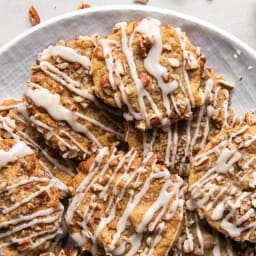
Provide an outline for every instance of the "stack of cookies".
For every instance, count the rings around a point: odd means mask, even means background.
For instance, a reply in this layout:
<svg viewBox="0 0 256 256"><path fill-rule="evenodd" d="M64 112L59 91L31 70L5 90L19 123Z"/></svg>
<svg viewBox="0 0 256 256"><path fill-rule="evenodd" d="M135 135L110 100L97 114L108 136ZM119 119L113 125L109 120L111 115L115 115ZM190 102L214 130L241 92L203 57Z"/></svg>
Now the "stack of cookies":
<svg viewBox="0 0 256 256"><path fill-rule="evenodd" d="M206 57L201 55L200 48L194 46L184 32L153 18L146 18L142 20L115 24L113 34L106 36L83 36L70 41L59 41L55 46L50 46L39 54L31 76L27 81L22 99L6 99L0 105L0 254L9 256L22 255L60 256L75 255L179 256L186 255L256 255L256 123L251 112L246 113L244 117L237 117L232 107L231 96L234 86L205 65Z"/></svg>

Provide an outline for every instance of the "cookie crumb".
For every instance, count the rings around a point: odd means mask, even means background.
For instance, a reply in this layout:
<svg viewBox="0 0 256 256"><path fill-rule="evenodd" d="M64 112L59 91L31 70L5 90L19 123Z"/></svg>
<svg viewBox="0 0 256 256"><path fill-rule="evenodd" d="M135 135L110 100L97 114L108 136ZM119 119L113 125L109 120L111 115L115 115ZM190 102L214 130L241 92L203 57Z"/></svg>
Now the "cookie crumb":
<svg viewBox="0 0 256 256"><path fill-rule="evenodd" d="M30 17L30 19L32 26L38 25L40 22L40 17L37 11L33 5L31 5L28 10L28 13Z"/></svg>
<svg viewBox="0 0 256 256"><path fill-rule="evenodd" d="M92 6L90 4L81 2L77 7L77 10L90 8Z"/></svg>
<svg viewBox="0 0 256 256"><path fill-rule="evenodd" d="M135 3L146 4L147 4L148 0L134 0Z"/></svg>

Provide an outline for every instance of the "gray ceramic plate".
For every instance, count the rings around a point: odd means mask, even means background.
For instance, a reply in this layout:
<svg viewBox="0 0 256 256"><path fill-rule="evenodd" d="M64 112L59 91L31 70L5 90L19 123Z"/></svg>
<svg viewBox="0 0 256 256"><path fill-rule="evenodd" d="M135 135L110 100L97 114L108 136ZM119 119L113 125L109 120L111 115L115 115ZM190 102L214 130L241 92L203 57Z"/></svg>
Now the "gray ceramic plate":
<svg viewBox="0 0 256 256"><path fill-rule="evenodd" d="M191 39L194 45L199 45L202 49L202 53L207 56L207 65L213 67L217 74L222 74L230 82L236 85L233 97L233 104L237 114L241 114L248 110L256 109L256 52L238 39L222 30L215 27L201 20L179 13L164 9L144 6L119 6L106 6L87 9L66 14L53 19L34 27L18 37L5 46L0 51L0 100L11 97L19 98L22 97L25 81L30 77L30 67L34 64L37 54L47 47L60 39L64 39L68 40L80 35L90 35L96 33L103 35L110 33L114 24L123 20L127 21L141 18L149 16L160 19L164 23L169 23L177 27L181 27L188 35Z"/></svg>

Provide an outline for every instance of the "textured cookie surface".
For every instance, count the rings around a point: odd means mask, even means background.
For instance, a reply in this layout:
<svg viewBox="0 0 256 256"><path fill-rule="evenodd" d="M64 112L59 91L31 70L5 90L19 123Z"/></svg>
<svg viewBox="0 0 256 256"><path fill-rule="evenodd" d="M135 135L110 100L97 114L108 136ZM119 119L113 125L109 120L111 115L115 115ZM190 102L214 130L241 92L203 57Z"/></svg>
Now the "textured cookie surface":
<svg viewBox="0 0 256 256"><path fill-rule="evenodd" d="M27 85L25 93L27 105L31 123L35 126L38 132L42 134L47 144L61 153L64 158L75 158L80 160L91 154L98 148L118 144L121 136L119 124L110 118L110 114L105 112L105 108L93 95L93 86L90 74L90 58L94 47L94 43L93 39L76 39L68 42L60 41L57 45L48 47L39 57L37 61L37 65L32 68L33 73L31 78Z"/></svg>
<svg viewBox="0 0 256 256"><path fill-rule="evenodd" d="M192 199L191 202L191 207L197 208L200 214L205 217L209 224L216 229L235 240L240 241L256 241L256 194L255 190L256 186L256 159L255 155L256 151L256 128L255 121L251 120L246 120L247 122L242 123L230 129L226 129L221 132L207 144L205 148L196 155L192 163L192 169L189 178L190 191Z"/></svg>
<svg viewBox="0 0 256 256"><path fill-rule="evenodd" d="M210 69L206 69L204 75L201 80L201 87L203 94L203 103L201 107L193 110L193 115L190 121L181 121L172 126L167 127L165 131L161 129L154 129L143 132L140 131L134 127L133 123L126 123L126 133L125 140L127 141L130 148L135 147L138 151L143 152L144 155L151 151L157 154L159 161L169 167L170 171L181 175L187 177L189 173L192 158L201 148L205 146L208 141L223 129L223 127L233 125L234 119L234 115L232 110L230 107L230 89L231 85L227 86L222 78L214 76Z"/></svg>
<svg viewBox="0 0 256 256"><path fill-rule="evenodd" d="M62 158L55 152L44 144L42 140L38 134L35 129L32 128L29 122L28 116L24 104L21 100L8 99L0 103L0 136L3 138L21 139L23 141L34 151L38 159L41 166L52 180L58 188L62 196L67 196L72 188L72 178L75 174L75 166L76 164L68 160L65 160Z"/></svg>
<svg viewBox="0 0 256 256"><path fill-rule="evenodd" d="M123 108L125 112L124 116L127 121L135 120L137 128L143 130L154 127L164 127L181 119L188 118L191 114L191 108L202 104L202 100L199 91L200 79L200 75L203 68L197 48L192 45L183 32L168 25L162 26L160 21L149 18L138 21L128 23L122 22L116 25L113 34L99 40L98 45L94 52L92 60L92 71L96 94L108 104L114 107Z"/></svg>
<svg viewBox="0 0 256 256"><path fill-rule="evenodd" d="M0 211L0 255L14 256L17 255L39 255L40 252L44 252L51 246L51 242L62 233L60 225L63 211L63 207L59 200L59 194L53 183L45 174L31 149L23 142L10 139L0 139L0 200L1 204Z"/></svg>
<svg viewBox="0 0 256 256"><path fill-rule="evenodd" d="M91 251L93 255L105 255L102 253L109 253L112 255L141 255L142 252L146 255L166 255L177 239L183 227L184 187L184 182L176 175L171 175L167 169L162 166L155 163L155 157L151 153L143 160L137 156L137 152L132 150L125 154L113 148L109 151L106 147L98 152L98 154L81 163L79 172L75 179L76 194L69 205L66 216L66 220L69 226L72 238L85 250Z"/></svg>

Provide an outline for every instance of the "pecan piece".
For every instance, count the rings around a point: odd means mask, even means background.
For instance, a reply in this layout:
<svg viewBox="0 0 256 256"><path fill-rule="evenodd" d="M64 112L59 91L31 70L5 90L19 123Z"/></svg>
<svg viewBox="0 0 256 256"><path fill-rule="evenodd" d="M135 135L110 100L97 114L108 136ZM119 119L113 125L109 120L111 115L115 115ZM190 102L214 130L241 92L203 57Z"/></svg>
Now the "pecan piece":
<svg viewBox="0 0 256 256"><path fill-rule="evenodd" d="M86 9L92 6L90 4L81 2L77 7L77 10L84 9Z"/></svg>
<svg viewBox="0 0 256 256"><path fill-rule="evenodd" d="M28 11L30 18L31 24L34 26L40 23L40 17L37 11L33 5L31 5L28 10Z"/></svg>

